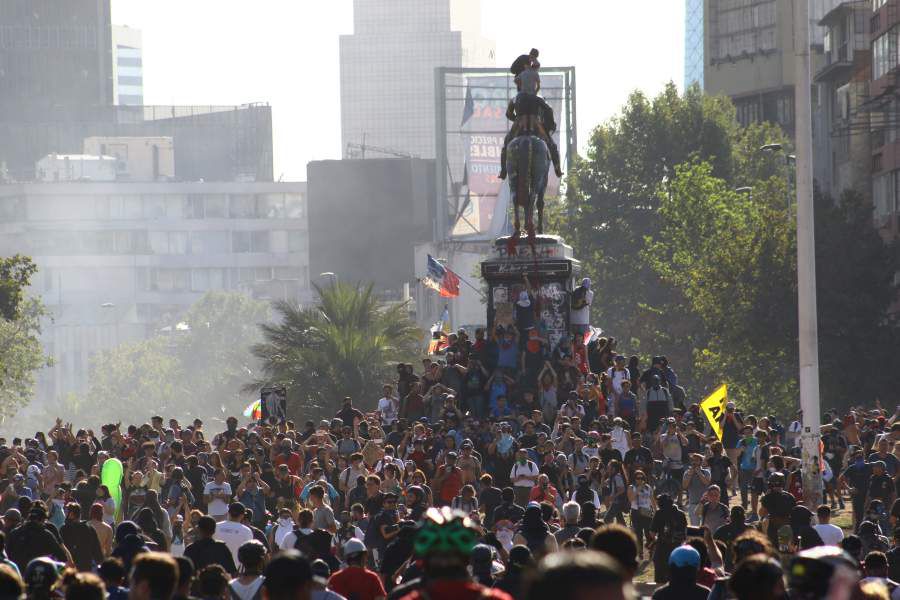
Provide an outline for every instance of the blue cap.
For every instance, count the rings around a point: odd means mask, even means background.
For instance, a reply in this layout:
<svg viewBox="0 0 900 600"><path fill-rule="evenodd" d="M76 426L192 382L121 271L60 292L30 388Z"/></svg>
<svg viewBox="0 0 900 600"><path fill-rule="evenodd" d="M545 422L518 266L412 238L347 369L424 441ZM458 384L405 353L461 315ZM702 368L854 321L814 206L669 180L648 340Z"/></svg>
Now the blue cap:
<svg viewBox="0 0 900 600"><path fill-rule="evenodd" d="M669 559L669 565L675 567L688 567L699 568L700 564L700 555L697 550L690 546L682 545L671 552Z"/></svg>

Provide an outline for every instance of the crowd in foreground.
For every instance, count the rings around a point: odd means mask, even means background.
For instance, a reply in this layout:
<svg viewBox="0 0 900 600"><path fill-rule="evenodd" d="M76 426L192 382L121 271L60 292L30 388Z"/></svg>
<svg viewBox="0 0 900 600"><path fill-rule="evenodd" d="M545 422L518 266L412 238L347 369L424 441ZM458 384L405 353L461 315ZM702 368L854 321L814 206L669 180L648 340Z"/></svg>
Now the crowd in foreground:
<svg viewBox="0 0 900 600"><path fill-rule="evenodd" d="M824 495L808 504L803 497L798 446L802 415L785 427L772 415L756 417L728 404L716 437L697 406L688 402L666 357L655 357L647 368L612 351L608 340L595 349L577 348L570 337L551 351L533 333L522 347L514 330L468 340L463 332L450 336L441 357L424 359L421 372L402 363L372 413L360 411L348 397L328 421L298 423L270 418L243 424L231 416L221 432L156 416L141 425L104 424L96 432L59 421L29 439L0 439L0 600L5 597L118 599L221 598L353 598L619 598L633 594L633 581L652 564L656 598L783 598L868 598L900 597L900 503L896 502L900 461L900 422L879 407L826 415L822 432ZM853 511L852 535L829 522L846 498ZM113 458L125 467L120 484L111 486L105 467ZM519 366L497 366L510 343ZM541 365L526 356L540 350Z"/></svg>

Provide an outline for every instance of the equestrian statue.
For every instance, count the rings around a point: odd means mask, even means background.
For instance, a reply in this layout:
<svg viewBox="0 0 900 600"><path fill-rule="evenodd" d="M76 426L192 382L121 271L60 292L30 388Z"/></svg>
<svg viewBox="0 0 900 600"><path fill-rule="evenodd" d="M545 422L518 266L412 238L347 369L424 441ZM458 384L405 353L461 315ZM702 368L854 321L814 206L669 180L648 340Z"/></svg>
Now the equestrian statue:
<svg viewBox="0 0 900 600"><path fill-rule="evenodd" d="M551 162L558 177L562 176L558 149L552 137L556 127L552 109L538 93L540 89L538 50L532 49L529 54L520 56L515 60L510 69L515 78L518 93L508 106L507 117L513 124L504 141L501 157L500 179L509 179L510 193L513 202L515 230L508 243L509 254L516 254L516 245L521 232L519 212L520 208L524 211L525 225L529 242L533 243L535 236L533 212L536 206L538 214L537 234L543 233L544 194L547 186L549 166Z"/></svg>

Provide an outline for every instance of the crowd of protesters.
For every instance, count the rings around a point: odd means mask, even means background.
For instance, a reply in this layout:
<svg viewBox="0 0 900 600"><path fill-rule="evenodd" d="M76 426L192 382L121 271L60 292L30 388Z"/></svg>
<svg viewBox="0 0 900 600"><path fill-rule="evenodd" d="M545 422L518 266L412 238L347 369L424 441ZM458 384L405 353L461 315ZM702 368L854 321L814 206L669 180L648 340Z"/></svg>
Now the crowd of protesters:
<svg viewBox="0 0 900 600"><path fill-rule="evenodd" d="M103 424L97 432L59 421L28 439L0 439L0 595L76 598L276 598L542 598L550 590L569 590L567 597L629 597L634 579L652 565L656 598L781 598L789 586L792 597L826 597L829 583L852 586L856 597L900 596L900 501L900 423L897 415L877 407L825 414L822 429L822 475L826 486L815 513L804 506L799 457L800 416L784 425L773 415L753 416L728 403L716 437L696 403L689 402L665 356L654 357L643 370L639 359L616 354L614 340L600 339L585 347L579 335L564 338L553 348L530 327L524 341L514 325L468 336L462 331L448 336L439 355L423 359L421 367L398 364L396 379L360 403L376 408L364 412L348 397L329 420L299 422L271 419L243 423L230 416L224 429L155 416L143 425ZM112 458L122 462L124 474L118 490L102 484L103 465ZM832 511L843 509L846 498L854 520L850 534L831 523ZM780 558L806 565L787 574Z"/></svg>

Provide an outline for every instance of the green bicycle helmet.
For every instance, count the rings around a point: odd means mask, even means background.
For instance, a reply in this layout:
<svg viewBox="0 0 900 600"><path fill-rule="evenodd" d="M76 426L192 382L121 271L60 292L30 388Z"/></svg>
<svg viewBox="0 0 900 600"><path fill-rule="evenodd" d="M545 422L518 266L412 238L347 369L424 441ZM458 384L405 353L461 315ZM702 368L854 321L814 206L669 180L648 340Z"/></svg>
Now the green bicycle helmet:
<svg viewBox="0 0 900 600"><path fill-rule="evenodd" d="M417 557L424 558L435 555L457 555L467 560L478 540L478 535L467 515L463 512L445 507L439 509L432 507L426 513L414 542L414 552Z"/></svg>

